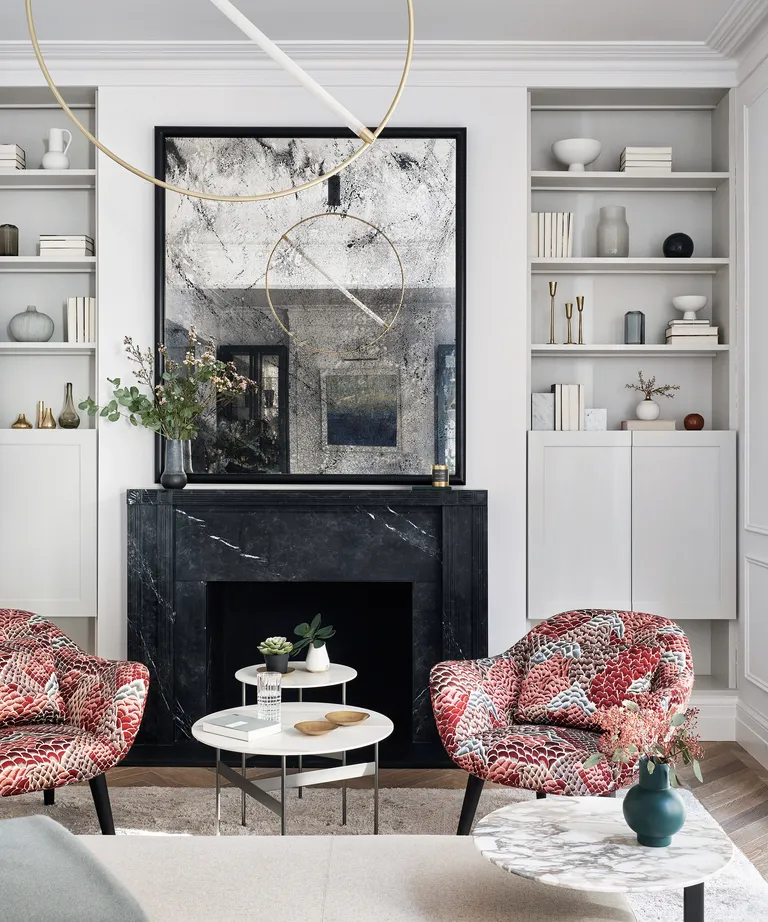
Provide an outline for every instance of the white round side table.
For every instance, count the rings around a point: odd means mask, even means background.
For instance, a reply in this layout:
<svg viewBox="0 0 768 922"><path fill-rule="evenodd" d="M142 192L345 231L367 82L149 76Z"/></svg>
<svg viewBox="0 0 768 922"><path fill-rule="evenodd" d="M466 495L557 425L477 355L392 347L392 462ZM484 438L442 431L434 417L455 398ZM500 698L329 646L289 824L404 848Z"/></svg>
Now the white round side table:
<svg viewBox="0 0 768 922"><path fill-rule="evenodd" d="M358 674L356 670L347 666L332 663L327 670L321 673L308 672L305 661L291 661L288 666L292 671L282 677L281 690L297 690L299 703L303 701L303 690L337 686L341 686L342 704L346 706L347 683L355 679ZM235 673L236 680L240 682L242 687L242 706L247 706L246 696L247 686L257 686L258 674L266 671L266 667L262 664L245 667ZM347 787L345 781L342 785L342 826L347 824ZM243 791L241 804L242 814L242 825L246 824L246 796ZM241 768L245 778L247 767L247 756L243 754ZM299 774L303 769L303 755L298 755ZM303 787L298 787L298 798L303 798ZM342 765L346 765L346 753L342 753Z"/></svg>

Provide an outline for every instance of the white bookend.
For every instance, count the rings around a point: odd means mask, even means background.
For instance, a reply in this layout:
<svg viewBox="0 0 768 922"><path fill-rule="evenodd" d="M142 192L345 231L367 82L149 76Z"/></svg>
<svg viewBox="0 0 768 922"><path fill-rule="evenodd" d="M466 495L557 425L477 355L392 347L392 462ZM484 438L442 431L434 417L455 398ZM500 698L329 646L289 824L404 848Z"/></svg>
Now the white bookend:
<svg viewBox="0 0 768 922"><path fill-rule="evenodd" d="M83 344L85 341L85 307L84 303L85 299L82 297L77 297L76 302L76 341Z"/></svg>
<svg viewBox="0 0 768 922"><path fill-rule="evenodd" d="M281 732L281 725L277 722L264 720L245 713L231 712L225 715L204 719L202 727L205 732L211 733L249 743L263 737Z"/></svg>
<svg viewBox="0 0 768 922"><path fill-rule="evenodd" d="M551 258L553 254L552 245L552 213L547 212L544 216L545 220L544 225L544 249L543 258Z"/></svg>
<svg viewBox="0 0 768 922"><path fill-rule="evenodd" d="M73 343L77 342L76 301L76 297L68 297L67 302L67 342Z"/></svg>
<svg viewBox="0 0 768 922"><path fill-rule="evenodd" d="M538 220L538 257L542 259L545 255L545 216L543 212L537 214Z"/></svg>
<svg viewBox="0 0 768 922"><path fill-rule="evenodd" d="M554 395L554 429L557 431L561 431L563 427L562 424L563 417L562 412L562 385L556 384L551 386L552 392Z"/></svg>
<svg viewBox="0 0 768 922"><path fill-rule="evenodd" d="M87 300L89 342L96 342L96 299L90 296Z"/></svg>

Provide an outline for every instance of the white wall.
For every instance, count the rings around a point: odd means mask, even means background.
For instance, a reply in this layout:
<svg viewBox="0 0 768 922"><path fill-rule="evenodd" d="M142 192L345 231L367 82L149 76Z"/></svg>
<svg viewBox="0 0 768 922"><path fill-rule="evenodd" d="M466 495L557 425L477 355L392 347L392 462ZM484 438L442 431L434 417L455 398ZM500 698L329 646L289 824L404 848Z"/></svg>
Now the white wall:
<svg viewBox="0 0 768 922"><path fill-rule="evenodd" d="M520 87L434 87L409 86L391 126L463 126L468 128L467 453L468 487L489 490L489 640L491 652L500 652L525 633L526 517L527 339L527 91ZM273 87L192 87L124 86L99 89L98 131L101 141L147 172L153 172L153 130L156 125L234 126L329 125L332 119L301 89ZM100 249L99 296L99 360L101 377L126 376L129 370L121 349L125 333L142 344L154 342L153 247L154 196L152 188L101 156L99 164L98 232ZM126 648L126 488L154 488L152 436L121 424L100 427L99 592L98 652L105 657L121 657ZM392 86L334 89L365 122L373 125L392 99Z"/></svg>

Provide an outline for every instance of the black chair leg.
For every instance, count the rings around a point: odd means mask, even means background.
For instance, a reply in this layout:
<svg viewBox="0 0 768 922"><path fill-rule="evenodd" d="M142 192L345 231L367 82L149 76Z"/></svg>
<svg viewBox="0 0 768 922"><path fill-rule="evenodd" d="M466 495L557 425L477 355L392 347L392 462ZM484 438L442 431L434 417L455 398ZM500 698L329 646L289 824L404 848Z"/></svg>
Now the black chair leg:
<svg viewBox="0 0 768 922"><path fill-rule="evenodd" d="M544 792L537 791L536 794L536 798L537 800L542 799L546 799L546 793Z"/></svg>
<svg viewBox="0 0 768 922"><path fill-rule="evenodd" d="M483 780L473 775L469 775L457 831L457 836L466 836L470 835L471 830L484 784Z"/></svg>
<svg viewBox="0 0 768 922"><path fill-rule="evenodd" d="M44 790L44 806L53 806L55 802L55 789L50 789L48 790Z"/></svg>
<svg viewBox="0 0 768 922"><path fill-rule="evenodd" d="M104 774L90 780L89 782L100 827L103 835L115 835L115 830L106 778Z"/></svg>

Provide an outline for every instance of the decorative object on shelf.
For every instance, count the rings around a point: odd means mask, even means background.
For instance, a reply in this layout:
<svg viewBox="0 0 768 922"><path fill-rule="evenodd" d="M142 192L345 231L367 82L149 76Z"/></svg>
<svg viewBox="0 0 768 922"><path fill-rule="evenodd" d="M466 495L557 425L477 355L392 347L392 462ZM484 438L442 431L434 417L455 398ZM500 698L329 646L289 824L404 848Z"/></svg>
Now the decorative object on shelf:
<svg viewBox="0 0 768 922"><path fill-rule="evenodd" d="M550 337L549 344L555 344L555 298L558 285L557 281L549 281L549 288L551 303L550 328Z"/></svg>
<svg viewBox="0 0 768 922"><path fill-rule="evenodd" d="M346 727L359 725L370 718L370 714L365 712L342 710L330 712L325 715L326 719L337 726Z"/></svg>
<svg viewBox="0 0 768 922"><path fill-rule="evenodd" d="M626 147L623 151L620 158L620 172L635 174L639 173L644 174L670 173L672 169L672 147Z"/></svg>
<svg viewBox="0 0 768 922"><path fill-rule="evenodd" d="M293 647L296 654L306 647L308 648L306 663L307 671L315 673L326 672L330 666L330 662L325 642L335 635L335 631L331 625L322 626L322 614L317 614L311 623L300 623L295 629L295 634L301 638Z"/></svg>
<svg viewBox="0 0 768 922"><path fill-rule="evenodd" d="M377 202L376 224L392 241L405 234L420 245L400 254L407 272L407 307L378 346L338 358L302 349L299 376L289 372L288 354L263 348L263 390L234 405L237 420L224 413L205 414L192 446L196 483L326 482L376 477L380 483L428 485L432 462L449 464L452 485L463 483L465 462L465 348L462 333L465 318L466 138L465 129L389 129L370 154L341 176L339 212L309 220L326 206L327 196L292 197L249 212L247 242L235 228L240 209L214 208L207 215L172 196L157 196L156 323L169 347L191 326L215 330L221 344L257 344L288 341L267 304L254 302L245 312L236 299L222 298L222 289L255 290L263 283L264 267L281 231L303 221L288 237L324 271L320 273L283 240L276 256L287 261L271 267L270 296L280 317L297 339L334 352L353 350L385 329L338 289L338 282L388 325L394 317L402 282L394 252L381 235L360 221L342 216L354 201L367 200L384 186L388 194ZM159 128L155 137L163 177L221 191L233 188L229 163L241 163L240 189L269 180L274 189L302 179L305 164L330 163L355 145L348 133L325 129L211 127L207 128ZM426 204L413 195L413 183L432 191ZM268 412L266 390L275 392L278 412ZM435 369L430 375L409 375L413 367ZM201 234L215 243L209 248L194 244Z"/></svg>
<svg viewBox="0 0 768 922"><path fill-rule="evenodd" d="M67 342L74 343L85 343L96 342L96 299L92 297L76 296L67 298Z"/></svg>
<svg viewBox="0 0 768 922"><path fill-rule="evenodd" d="M697 313L707 306L708 300L707 296L693 295L675 296L672 301L674 308L683 313L682 319L685 321L697 322L707 324L709 321L697 321Z"/></svg>
<svg viewBox="0 0 768 922"><path fill-rule="evenodd" d="M264 720L280 723L281 719L281 690L282 676L280 672L264 672L257 673L257 702L259 709L259 717Z"/></svg>
<svg viewBox="0 0 768 922"><path fill-rule="evenodd" d="M628 345L641 345L645 344L645 316L643 312L639 311L630 311L625 314L624 331L624 343Z"/></svg>
<svg viewBox="0 0 768 922"><path fill-rule="evenodd" d="M165 469L160 479L161 484L168 489L183 489L187 482L184 464L184 441L195 437L199 430L201 417L209 408L214 397L217 408L254 390L254 382L239 373L235 362L223 362L217 359L212 344L200 347L194 326L189 332L183 361L179 363L169 358L166 346L161 344L157 351L164 359L164 371L160 382L155 385L155 354L151 349L144 352L128 337L124 337L125 351L135 367L134 376L139 385L147 390L145 394L136 386L122 386L119 378L107 379L113 389L113 399L102 408L90 397L79 404L79 408L93 417L97 414L114 423L124 416L132 425L149 429L162 439L165 445Z"/></svg>
<svg viewBox="0 0 768 922"><path fill-rule="evenodd" d="M673 297L673 304L676 309L683 312L683 318L669 321L666 332L666 341L667 345L690 348L707 348L717 345L719 341L719 327L711 325L707 319L697 320L697 313L707 305L708 301L707 297L695 295Z"/></svg>
<svg viewBox="0 0 768 922"><path fill-rule="evenodd" d="M72 133L67 129L52 128L49 132L48 139L47 150L42 159L42 169L47 170L68 170L70 167L70 160L67 154L72 142Z"/></svg>
<svg viewBox="0 0 768 922"><path fill-rule="evenodd" d="M47 315L38 311L35 305L29 305L24 312L15 315L9 322L9 334L15 342L46 342L50 340L54 331L54 321Z"/></svg>
<svg viewBox="0 0 768 922"><path fill-rule="evenodd" d="M214 5L270 57L311 93L363 141L362 146L350 152L349 156L334 168L325 173L282 190L247 196L232 196L187 189L172 185L128 163L99 141L76 116L58 89L48 69L38 41L31 0L25 0L27 27L37 61L44 78L60 106L72 122L87 139L103 153L120 166L156 186L185 196L216 201L235 202L259 201L289 196L293 199L297 193L315 186L340 173L363 154L377 147L373 143L380 135L392 117L404 91L411 65L415 39L414 0L405 0L408 18L408 41L405 62L400 82L391 104L378 128L372 132L251 22L228 0L210 0ZM230 179L241 178L231 175Z"/></svg>
<svg viewBox="0 0 768 922"><path fill-rule="evenodd" d="M0 173L4 173L20 171L26 169L26 156L25 152L19 145L13 144L0 144Z"/></svg>
<svg viewBox="0 0 768 922"><path fill-rule="evenodd" d="M572 328L573 306L573 302L565 302L565 313L567 321L567 336L566 345L570 345L574 344L572 337Z"/></svg>
<svg viewBox="0 0 768 922"><path fill-rule="evenodd" d="M52 430L57 428L57 425L52 413L51 407L46 408L42 423L41 422L40 428L43 429Z"/></svg>
<svg viewBox="0 0 768 922"><path fill-rule="evenodd" d="M17 226L10 224L4 224L0 226L0 257L17 257L19 254L19 231Z"/></svg>
<svg viewBox="0 0 768 922"><path fill-rule="evenodd" d="M599 157L602 150L602 144L599 140L584 138L572 138L558 141L552 144L552 153L559 162L567 166L570 172L584 172L587 165L591 164Z"/></svg>
<svg viewBox="0 0 768 922"><path fill-rule="evenodd" d="M705 420L703 416L697 413L687 414L684 420L684 429L690 431L700 431L704 429L705 425Z"/></svg>
<svg viewBox="0 0 768 922"><path fill-rule="evenodd" d="M669 258L692 258L694 251L694 242L691 237L684 233L680 232L672 234L665 239L662 249L664 257Z"/></svg>
<svg viewBox="0 0 768 922"><path fill-rule="evenodd" d="M623 802L623 813L629 827L636 833L639 844L648 847L667 847L684 824L686 812L682 799L671 786L678 787L675 765L691 765L697 780L702 781L700 761L704 754L696 729L697 709L691 709L684 712L669 711L665 713L657 708L643 708L634 700L625 700L621 706L614 706L595 713L593 719L604 731L598 743L599 752L588 758L582 765L585 770L594 767L604 760L612 764L634 764L639 757L639 783L629 790Z"/></svg>
<svg viewBox="0 0 768 922"><path fill-rule="evenodd" d="M290 653L293 651L293 644L283 636L268 637L257 647L264 657L267 672L277 672L283 675L287 674Z"/></svg>
<svg viewBox="0 0 768 922"><path fill-rule="evenodd" d="M602 258L626 258L629 254L629 227L626 217L626 208L622 206L602 206L599 211L599 219L597 227L597 257Z"/></svg>
<svg viewBox="0 0 768 922"><path fill-rule="evenodd" d="M24 413L20 413L15 422L11 426L12 429L32 429L33 425L27 420Z"/></svg>
<svg viewBox="0 0 768 922"><path fill-rule="evenodd" d="M587 431L607 431L607 409L599 408L590 408L585 410L584 429Z"/></svg>
<svg viewBox="0 0 768 922"><path fill-rule="evenodd" d="M584 429L585 393L585 386L580 384L555 384L551 386L554 397L554 431L579 431Z"/></svg>
<svg viewBox="0 0 768 922"><path fill-rule="evenodd" d="M75 403L72 397L72 385L68 382L67 384L66 395L64 399L64 407L59 418L59 424L62 429L77 429L80 425L80 417L75 407Z"/></svg>
<svg viewBox="0 0 768 922"><path fill-rule="evenodd" d="M529 231L529 255L534 258L550 258L554 259L571 258L573 254L573 241L575 222L575 214L570 212L566 213L560 213L540 212L531 214L531 225Z"/></svg>
<svg viewBox="0 0 768 922"><path fill-rule="evenodd" d="M584 345L583 334L583 315L585 299L584 296L577 296L576 300L578 313L579 317L578 318L579 322L578 327L578 345Z"/></svg>
<svg viewBox="0 0 768 922"><path fill-rule="evenodd" d="M624 431L676 431L676 420L664 420L658 419L643 419L623 420L620 427Z"/></svg>
<svg viewBox="0 0 768 922"><path fill-rule="evenodd" d="M646 382L642 372L638 371L638 383L632 383L624 385L628 389L644 393L644 400L637 405L636 412L638 420L649 421L658 419L660 412L660 406L653 400L653 396L660 396L670 399L674 398L674 391L680 390L680 385L657 385L655 376L650 377Z"/></svg>
<svg viewBox="0 0 768 922"><path fill-rule="evenodd" d="M83 258L95 256L95 241L88 235L39 235L39 256L58 258L62 257Z"/></svg>
<svg viewBox="0 0 768 922"><path fill-rule="evenodd" d="M531 398L531 429L534 431L551 431L555 429L555 397L554 393L532 393Z"/></svg>
<svg viewBox="0 0 768 922"><path fill-rule="evenodd" d="M449 466L442 464L434 464L432 467L432 486L438 488L450 488L450 475Z"/></svg>
<svg viewBox="0 0 768 922"><path fill-rule="evenodd" d="M302 721L294 724L294 729L307 736L322 736L334 730L339 729L338 725L325 720L318 720L314 721Z"/></svg>
<svg viewBox="0 0 768 922"><path fill-rule="evenodd" d="M42 428L42 425L45 418L45 404L43 400L38 400L36 407L36 425L38 429Z"/></svg>

